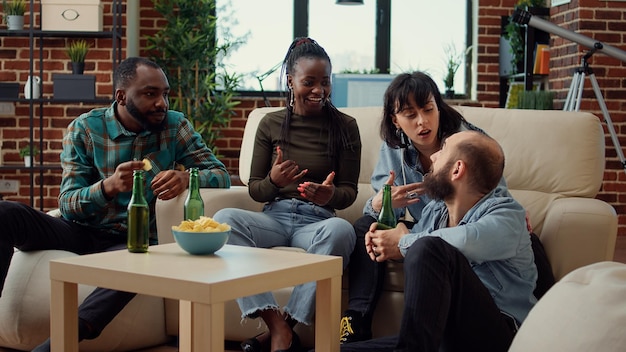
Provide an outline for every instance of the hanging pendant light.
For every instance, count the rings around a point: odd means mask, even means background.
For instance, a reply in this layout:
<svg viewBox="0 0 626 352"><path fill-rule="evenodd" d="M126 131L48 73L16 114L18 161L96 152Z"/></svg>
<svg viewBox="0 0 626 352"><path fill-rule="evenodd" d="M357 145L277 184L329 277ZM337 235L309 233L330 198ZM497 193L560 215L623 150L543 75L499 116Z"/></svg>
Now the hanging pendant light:
<svg viewBox="0 0 626 352"><path fill-rule="evenodd" d="M338 5L363 5L363 0L337 0L336 3Z"/></svg>

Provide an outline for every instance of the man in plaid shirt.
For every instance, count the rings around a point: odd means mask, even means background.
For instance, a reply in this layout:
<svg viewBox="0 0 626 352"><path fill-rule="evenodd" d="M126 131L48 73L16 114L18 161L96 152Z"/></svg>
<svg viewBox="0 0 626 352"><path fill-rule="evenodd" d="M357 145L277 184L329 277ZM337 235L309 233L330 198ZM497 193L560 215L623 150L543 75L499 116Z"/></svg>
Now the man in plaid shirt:
<svg viewBox="0 0 626 352"><path fill-rule="evenodd" d="M150 228L151 244L157 244L156 224L154 205L157 198L165 200L175 198L188 188L189 175L180 168L199 167L200 187L229 188L230 184L229 174L182 113L168 110L169 83L163 70L151 60L133 57L122 61L115 73L115 100L110 107L95 109L80 116L68 125L68 132L64 138L61 162L63 168L59 205L62 217L55 218L18 202L0 201L0 222L3 228L0 238L0 292L3 286L15 247L23 251L54 249L66 250L79 254L85 254L125 248L127 237L127 208L132 188L133 171L144 168L144 158L149 164L146 173L146 198L151 207ZM97 338L107 325L136 294L97 288L79 307L79 340ZM39 351L49 350L49 339L34 350Z"/></svg>

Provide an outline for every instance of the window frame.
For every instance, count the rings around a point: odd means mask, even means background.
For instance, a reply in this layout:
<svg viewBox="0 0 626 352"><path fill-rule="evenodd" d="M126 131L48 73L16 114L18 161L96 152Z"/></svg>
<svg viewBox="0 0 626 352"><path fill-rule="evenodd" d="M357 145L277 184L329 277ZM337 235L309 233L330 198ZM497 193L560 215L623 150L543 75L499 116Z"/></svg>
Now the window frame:
<svg viewBox="0 0 626 352"><path fill-rule="evenodd" d="M391 0L376 0L375 56L375 69L382 74L389 74L391 55ZM310 0L293 0L293 37L307 37L309 24L309 6ZM468 98L474 95L473 83L475 76L473 68L475 65L476 50L470 50L466 55L465 63L466 67L464 80L465 84L465 93L458 96L461 98ZM466 0L466 26L465 47L475 47L474 38L475 38L474 7L477 2L474 0ZM278 97L283 96L282 91L278 90L243 90L237 91L240 95L250 97L254 96L271 97Z"/></svg>

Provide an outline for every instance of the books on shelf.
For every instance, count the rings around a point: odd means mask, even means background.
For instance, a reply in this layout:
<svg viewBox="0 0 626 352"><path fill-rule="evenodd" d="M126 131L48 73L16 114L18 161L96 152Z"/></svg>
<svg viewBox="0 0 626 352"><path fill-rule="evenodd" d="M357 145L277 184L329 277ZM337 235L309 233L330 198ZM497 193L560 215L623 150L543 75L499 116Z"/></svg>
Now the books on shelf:
<svg viewBox="0 0 626 352"><path fill-rule="evenodd" d="M541 44L537 43L535 50L535 56L533 74L544 75L549 74L549 70L550 52L548 44Z"/></svg>

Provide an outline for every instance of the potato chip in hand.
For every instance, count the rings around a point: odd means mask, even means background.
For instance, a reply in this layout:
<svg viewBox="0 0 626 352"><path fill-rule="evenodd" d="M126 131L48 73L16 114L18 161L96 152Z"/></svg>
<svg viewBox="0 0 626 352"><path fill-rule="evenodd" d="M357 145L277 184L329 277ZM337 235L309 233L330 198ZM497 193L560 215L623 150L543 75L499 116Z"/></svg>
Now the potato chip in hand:
<svg viewBox="0 0 626 352"><path fill-rule="evenodd" d="M143 168L144 171L150 171L152 169L152 165L150 160L146 158L145 158L142 160L144 165Z"/></svg>

